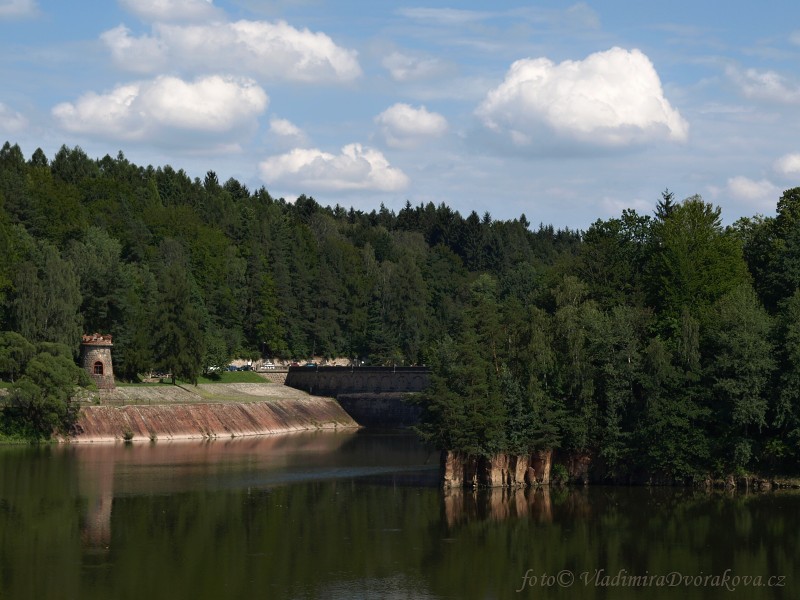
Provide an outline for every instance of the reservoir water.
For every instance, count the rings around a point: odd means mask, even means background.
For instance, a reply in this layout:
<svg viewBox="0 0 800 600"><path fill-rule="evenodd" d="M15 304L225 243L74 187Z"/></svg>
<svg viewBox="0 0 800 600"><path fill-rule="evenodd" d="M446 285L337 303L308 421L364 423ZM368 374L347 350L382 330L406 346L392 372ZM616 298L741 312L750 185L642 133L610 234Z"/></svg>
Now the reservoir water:
<svg viewBox="0 0 800 600"><path fill-rule="evenodd" d="M303 599L401 599L584 598L601 599L800 598L800 494L789 492L752 494L652 488L601 487L446 493L438 487L438 456L409 434L347 431L198 442L0 447L0 599Z"/></svg>

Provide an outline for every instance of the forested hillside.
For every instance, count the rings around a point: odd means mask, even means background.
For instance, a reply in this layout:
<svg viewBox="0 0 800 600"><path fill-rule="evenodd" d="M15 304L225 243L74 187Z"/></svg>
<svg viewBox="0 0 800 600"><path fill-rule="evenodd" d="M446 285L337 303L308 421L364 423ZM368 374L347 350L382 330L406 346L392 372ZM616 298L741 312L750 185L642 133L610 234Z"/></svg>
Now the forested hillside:
<svg viewBox="0 0 800 600"><path fill-rule="evenodd" d="M468 282L483 270L505 279L524 276L529 268L542 272L578 248L579 235L545 228L531 234L526 221L492 222L489 215L464 218L444 205L409 206L397 215L383 208L369 213L321 206L311 198L301 197L294 203L272 198L264 187L253 192L233 179L220 183L212 171L201 182L169 167L138 167L120 155L92 161L82 150L63 147L51 161L38 149L27 161L18 147L7 144L0 151L0 248L5 259L0 267L1 328L17 331L31 341L59 341L77 349L81 332L106 332L114 334L115 370L127 379L163 363L171 352L204 348L204 357L196 357L196 367L225 364L229 357L261 353L279 357L358 357L372 364L423 363L427 342L457 331Z"/></svg>
<svg viewBox="0 0 800 600"><path fill-rule="evenodd" d="M0 152L0 330L17 332L31 342L59 342L77 350L81 332L113 333L115 370L129 380L152 368L164 368L190 378L239 354L303 359L312 355L358 357L372 364L431 364L436 372L426 423L429 436L440 446L479 454L544 447L592 452L614 477L640 469L688 478L703 469L796 468L800 430L800 187L783 193L775 218L752 217L723 228L720 209L695 196L679 202L665 191L651 216L629 211L579 232L532 226L524 215L508 222L474 214L464 216L444 205L408 205L396 214L384 208L366 213L338 206L326 207L303 195L294 204L273 198L265 188L252 191L233 179L221 183L210 170L202 181L170 167L136 166L120 155L94 160L78 148L63 148L50 160L39 149L26 159L19 147L6 143Z"/></svg>

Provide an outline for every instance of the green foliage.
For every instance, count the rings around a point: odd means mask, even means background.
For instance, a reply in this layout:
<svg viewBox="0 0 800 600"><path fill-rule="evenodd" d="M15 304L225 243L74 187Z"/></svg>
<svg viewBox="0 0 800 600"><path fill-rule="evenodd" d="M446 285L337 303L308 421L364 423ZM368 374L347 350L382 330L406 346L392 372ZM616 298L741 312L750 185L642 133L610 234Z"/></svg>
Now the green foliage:
<svg viewBox="0 0 800 600"><path fill-rule="evenodd" d="M778 309L781 303L789 298L800 285L800 187L786 190L778 201L775 217L767 218L758 216L751 219L743 219L736 223L736 228L744 242L745 255L750 269L755 279L755 286L761 299L769 310L774 311Z"/></svg>
<svg viewBox="0 0 800 600"><path fill-rule="evenodd" d="M559 394L564 400L567 413L564 426L564 445L575 450L585 450L590 448L595 437L598 420L598 406L595 394L597 346L606 324L604 315L600 312L594 302L586 299L587 287L574 276L566 276L554 291L557 309L554 315L555 340L554 345L558 367L555 384Z"/></svg>
<svg viewBox="0 0 800 600"><path fill-rule="evenodd" d="M23 372L29 360L34 356L36 349L34 345L27 341L24 337L17 333L12 331L4 331L0 333L0 377L10 380L12 382Z"/></svg>
<svg viewBox="0 0 800 600"><path fill-rule="evenodd" d="M625 210L621 218L595 222L585 234L580 248L578 268L581 277L589 286L591 297L607 306L622 304L643 304L646 296L643 276L646 270L653 249L651 245L653 223L650 217L640 216L631 210Z"/></svg>
<svg viewBox="0 0 800 600"><path fill-rule="evenodd" d="M48 439L53 432L68 433L77 417L78 407L74 400L78 387L89 387L91 383L87 373L73 362L71 349L61 344L41 343L35 347L19 336L5 331L1 337L7 342L5 347L12 350L16 358L15 366L24 374L9 387L8 405L3 411L0 420L0 428L4 433L21 435L29 439Z"/></svg>
<svg viewBox="0 0 800 600"><path fill-rule="evenodd" d="M519 381L504 366L500 375L500 389L505 420L505 427L503 445L503 450L520 455L524 454L533 448L536 439L538 422L530 398L525 392Z"/></svg>
<svg viewBox="0 0 800 600"><path fill-rule="evenodd" d="M782 436L778 439L786 442L784 447L791 450L787 452L772 452L770 458L774 463L776 459L782 459L788 455L796 461L800 458L800 288L784 303L778 318L777 334L778 360L778 390L774 408L772 412L772 424ZM773 449L781 446L772 445Z"/></svg>
<svg viewBox="0 0 800 600"><path fill-rule="evenodd" d="M83 332L108 332L113 330L115 322L119 319L120 302L122 281L121 244L105 231L96 227L89 227L82 239L70 241L66 255L78 277L81 299L80 312L83 318Z"/></svg>
<svg viewBox="0 0 800 600"><path fill-rule="evenodd" d="M772 345L769 339L771 324L769 317L759 303L755 293L749 285L736 288L720 299L715 305L707 342L710 359L707 369L708 385L719 434L714 437L722 447L718 454L728 457L733 468L749 467L753 456L754 439L767 425L767 394L769 381L775 365L772 355Z"/></svg>
<svg viewBox="0 0 800 600"><path fill-rule="evenodd" d="M173 384L177 378L195 383L203 368L204 347L203 324L200 310L193 304L189 276L179 262L172 262L162 272L159 279L159 290L156 302L152 342L155 365L172 376Z"/></svg>
<svg viewBox="0 0 800 600"><path fill-rule="evenodd" d="M654 280L651 287L656 305L666 322L674 325L685 308L692 316L704 322L713 303L731 289L748 282L749 278L743 256L740 240L733 234L723 231L721 224L721 209L705 202L698 196L693 196L671 209L668 218L657 223L654 228L654 240L656 248L652 269Z"/></svg>
<svg viewBox="0 0 800 600"><path fill-rule="evenodd" d="M155 278L147 266L126 264L121 266L119 294L115 300L119 310L119 318L112 329L114 336L114 364L116 377L131 381L136 379L139 373L145 373L151 369L155 360L152 345L153 325L156 312L157 286Z"/></svg>
<svg viewBox="0 0 800 600"><path fill-rule="evenodd" d="M552 467L551 474L551 481L556 484L565 484L569 481L569 476L566 467L562 464L557 464Z"/></svg>
<svg viewBox="0 0 800 600"><path fill-rule="evenodd" d="M20 384L14 395L21 407L67 402L53 390L67 384L63 377L51 385L43 375L76 353L81 333L112 333L116 376L130 381L155 368L192 382L209 366L224 366L232 356L352 357L374 364L427 364L435 368L422 430L436 445L482 455L558 448L561 454L589 454L599 476L615 479L658 477L687 480L722 469L794 468L800 455L800 234L800 187L783 192L774 218L752 217L723 229L720 209L695 196L680 202L666 189L649 217L626 209L619 217L596 221L586 232L531 227L527 216L505 222L477 212L464 216L444 204L406 205L397 213L384 206L370 212L327 206L305 195L292 204L230 179L222 185L213 170L198 179L170 166L136 166L121 153L93 161L79 148L62 147L50 161L38 148L27 162L19 146L5 143L0 152L0 327L37 345L36 351L9 333L0 338L0 376ZM46 428L63 418L63 412L42 408L37 419ZM64 344L60 351L41 342Z"/></svg>
<svg viewBox="0 0 800 600"><path fill-rule="evenodd" d="M487 456L504 449L504 414L496 379L493 375L491 362L479 353L474 332L466 331L458 342L448 338L436 344L430 355L434 372L430 387L422 396L421 400L426 415L420 430L423 436L438 447L452 449L476 456Z"/></svg>
<svg viewBox="0 0 800 600"><path fill-rule="evenodd" d="M81 317L80 313L81 297L78 278L71 263L63 259L58 249L48 243L37 244L29 250L27 259L18 264L14 280L14 295L11 306L15 330L32 342L47 341L59 342L77 350L81 333Z"/></svg>
<svg viewBox="0 0 800 600"><path fill-rule="evenodd" d="M203 374L207 375L214 372L220 372L227 367L231 356L224 339L218 332L209 330L205 335L205 344L204 342L205 351L203 359Z"/></svg>

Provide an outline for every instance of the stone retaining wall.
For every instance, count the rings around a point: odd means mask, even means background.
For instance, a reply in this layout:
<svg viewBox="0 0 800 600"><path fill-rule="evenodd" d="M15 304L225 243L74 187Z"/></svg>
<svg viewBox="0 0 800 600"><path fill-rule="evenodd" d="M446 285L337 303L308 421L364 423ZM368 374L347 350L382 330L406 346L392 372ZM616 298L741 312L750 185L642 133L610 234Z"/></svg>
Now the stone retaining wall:
<svg viewBox="0 0 800 600"><path fill-rule="evenodd" d="M145 441L160 439L184 439L251 436L319 429L354 428L359 425L331 398L310 397L279 399L256 402L227 402L192 404L112 406L87 406L82 408L73 435L60 441L79 442Z"/></svg>

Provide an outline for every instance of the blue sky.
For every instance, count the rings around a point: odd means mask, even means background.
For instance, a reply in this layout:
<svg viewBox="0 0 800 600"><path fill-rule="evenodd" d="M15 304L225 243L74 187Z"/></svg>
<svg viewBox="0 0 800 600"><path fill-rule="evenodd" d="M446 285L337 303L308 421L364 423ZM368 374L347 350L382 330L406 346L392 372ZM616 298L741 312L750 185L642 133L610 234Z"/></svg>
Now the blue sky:
<svg viewBox="0 0 800 600"><path fill-rule="evenodd" d="M303 192L326 204L364 209L443 201L466 215L473 210L507 220L524 213L531 222L584 229L596 219L618 216L625 207L649 214L665 187L681 198L696 194L722 207L725 222L756 214L771 215L783 190L800 185L800 4L793 2L698 1L496 2L327 2L315 0L109 0L105 2L26 0L0 0L0 139L19 143L27 157L39 146L51 157L62 144L81 146L92 158L123 151L136 164L171 165L201 179L208 170L291 200Z"/></svg>

